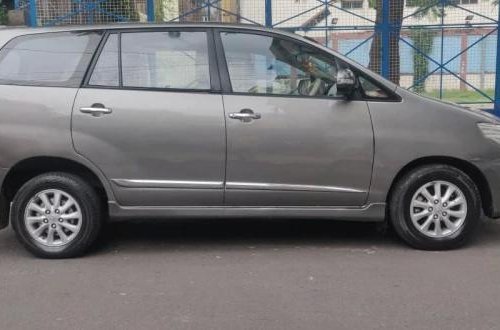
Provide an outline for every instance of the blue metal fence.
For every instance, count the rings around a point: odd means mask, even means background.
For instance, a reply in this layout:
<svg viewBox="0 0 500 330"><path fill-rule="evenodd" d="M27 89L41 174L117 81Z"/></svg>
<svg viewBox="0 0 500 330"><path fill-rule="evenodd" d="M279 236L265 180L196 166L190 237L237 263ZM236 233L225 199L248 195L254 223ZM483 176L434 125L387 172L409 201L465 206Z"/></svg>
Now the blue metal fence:
<svg viewBox="0 0 500 330"><path fill-rule="evenodd" d="M494 109L494 113L498 116L500 116L500 4L497 3L498 8L499 8L497 20L497 26L496 30L497 38L496 61L496 73L495 88Z"/></svg>
<svg viewBox="0 0 500 330"><path fill-rule="evenodd" d="M490 109L500 116L500 58L500 32L500 7L497 0L177 0L31 0L23 5L22 0L16 0L17 6L26 10L30 26L69 24L91 24L128 21L154 22L161 21L214 21L257 24L289 30L312 37L378 72L385 77L417 92L444 99Z"/></svg>

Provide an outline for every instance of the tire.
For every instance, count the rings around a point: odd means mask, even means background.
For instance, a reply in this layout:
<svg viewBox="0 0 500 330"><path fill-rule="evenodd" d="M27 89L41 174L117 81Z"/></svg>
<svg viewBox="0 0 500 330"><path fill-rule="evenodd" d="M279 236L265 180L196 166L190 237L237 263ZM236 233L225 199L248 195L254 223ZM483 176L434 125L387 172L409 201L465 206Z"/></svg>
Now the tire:
<svg viewBox="0 0 500 330"><path fill-rule="evenodd" d="M391 223L399 237L412 247L424 250L444 250L458 248L466 244L473 235L480 221L481 211L481 204L479 190L472 180L463 172L451 166L445 165L427 165L418 168L403 176L396 184L389 201L389 212ZM448 188L455 192L447 199ZM441 192L440 196L436 193L437 189Z"/></svg>
<svg viewBox="0 0 500 330"><path fill-rule="evenodd" d="M13 199L12 214L12 225L20 242L35 256L43 258L55 259L76 257L84 254L96 239L101 229L102 210L100 201L95 190L78 176L60 172L53 172L38 176L30 180L22 186ZM45 203L41 197L45 197Z"/></svg>

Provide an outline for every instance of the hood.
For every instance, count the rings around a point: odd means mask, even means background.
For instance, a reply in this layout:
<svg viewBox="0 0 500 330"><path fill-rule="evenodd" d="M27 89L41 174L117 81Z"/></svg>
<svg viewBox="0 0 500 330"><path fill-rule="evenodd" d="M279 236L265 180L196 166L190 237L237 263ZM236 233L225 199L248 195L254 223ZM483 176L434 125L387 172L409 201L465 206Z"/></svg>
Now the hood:
<svg viewBox="0 0 500 330"><path fill-rule="evenodd" d="M437 99L421 95L415 93L398 86L397 91L403 98L407 95L412 97L416 97L425 99L446 107L454 111L459 111L473 118L477 121L481 122L485 122L497 124L500 124L500 118L486 111L482 110L472 109L468 107L451 102Z"/></svg>

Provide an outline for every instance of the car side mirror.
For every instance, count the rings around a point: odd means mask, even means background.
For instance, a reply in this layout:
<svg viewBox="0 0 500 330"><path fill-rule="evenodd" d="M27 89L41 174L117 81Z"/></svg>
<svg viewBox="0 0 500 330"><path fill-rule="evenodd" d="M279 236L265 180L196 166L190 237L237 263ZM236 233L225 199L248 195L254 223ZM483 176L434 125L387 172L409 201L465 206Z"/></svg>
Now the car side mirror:
<svg viewBox="0 0 500 330"><path fill-rule="evenodd" d="M347 98L350 98L354 92L356 88L356 76L350 69L346 68L338 71L336 80L337 80L336 86L337 88L337 93L343 95Z"/></svg>

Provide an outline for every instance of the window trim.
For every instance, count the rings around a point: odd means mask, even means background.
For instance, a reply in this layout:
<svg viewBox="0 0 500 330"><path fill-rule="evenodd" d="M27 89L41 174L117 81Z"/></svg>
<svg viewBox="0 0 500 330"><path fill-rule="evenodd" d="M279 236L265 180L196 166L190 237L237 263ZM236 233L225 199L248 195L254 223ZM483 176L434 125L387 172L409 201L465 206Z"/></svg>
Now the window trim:
<svg viewBox="0 0 500 330"><path fill-rule="evenodd" d="M233 91L224 49L221 34L225 32L255 35L259 35L268 37L277 38L297 43L304 46L309 47L326 56L334 56L338 61L343 61L334 55L301 40L288 36L266 31L254 30L245 30L234 28L214 28L215 44L217 52L217 58L221 79L222 93L226 95L254 96L259 97L275 97L313 99L332 100L345 100L346 98L342 96L311 96L297 95L275 94L234 92ZM348 64L350 69L356 74L360 74L388 94L388 98L382 99L369 98L364 95L359 95L350 99L349 102L353 101L376 102L401 102L402 98L398 94L375 81L359 69ZM356 93L363 94L365 93Z"/></svg>
<svg viewBox="0 0 500 330"><path fill-rule="evenodd" d="M167 92L201 93L202 94L220 92L220 78L217 65L213 34L212 28L196 27L167 27L147 28L135 28L111 29L105 31L105 41L100 44L96 52L83 81L81 88L120 90L148 91ZM206 33L209 70L210 88L206 89L167 88L126 86L123 86L123 79L121 36L123 33L160 32L166 31L195 32L201 32ZM118 34L118 44L119 86L109 86L93 85L89 84L93 72L105 45L110 35Z"/></svg>
<svg viewBox="0 0 500 330"><path fill-rule="evenodd" d="M88 85L91 78L91 77L102 51L111 35L117 33L104 33L98 46L92 58L92 60L87 69L84 78L80 84L80 88L84 87L87 83ZM94 85L90 85L90 86L97 87L110 87L108 86ZM118 38L118 45L120 46L119 42L120 38ZM112 87L116 87L118 86L114 86Z"/></svg>

